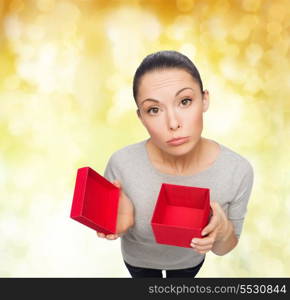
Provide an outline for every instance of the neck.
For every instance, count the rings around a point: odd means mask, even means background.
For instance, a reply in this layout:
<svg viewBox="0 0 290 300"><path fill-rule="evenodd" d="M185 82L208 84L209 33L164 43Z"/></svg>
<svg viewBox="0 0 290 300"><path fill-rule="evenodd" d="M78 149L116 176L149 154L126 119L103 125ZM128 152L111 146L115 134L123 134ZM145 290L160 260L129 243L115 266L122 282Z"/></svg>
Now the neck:
<svg viewBox="0 0 290 300"><path fill-rule="evenodd" d="M161 149L154 145L150 138L149 142L153 155L155 161L171 171L175 174L184 174L194 169L198 169L200 164L201 156L202 151L204 142L203 138L200 138L197 142L193 149L189 152L181 156L175 156L167 153Z"/></svg>

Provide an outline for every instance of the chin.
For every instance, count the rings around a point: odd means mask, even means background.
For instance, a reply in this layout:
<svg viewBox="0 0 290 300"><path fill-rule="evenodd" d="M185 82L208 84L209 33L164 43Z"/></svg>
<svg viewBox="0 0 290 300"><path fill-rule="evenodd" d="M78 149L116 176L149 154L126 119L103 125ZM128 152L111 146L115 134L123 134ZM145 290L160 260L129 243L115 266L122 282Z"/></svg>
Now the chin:
<svg viewBox="0 0 290 300"><path fill-rule="evenodd" d="M169 154L173 155L174 156L182 156L188 154L192 149L190 143L186 143L179 146L167 146L165 151Z"/></svg>

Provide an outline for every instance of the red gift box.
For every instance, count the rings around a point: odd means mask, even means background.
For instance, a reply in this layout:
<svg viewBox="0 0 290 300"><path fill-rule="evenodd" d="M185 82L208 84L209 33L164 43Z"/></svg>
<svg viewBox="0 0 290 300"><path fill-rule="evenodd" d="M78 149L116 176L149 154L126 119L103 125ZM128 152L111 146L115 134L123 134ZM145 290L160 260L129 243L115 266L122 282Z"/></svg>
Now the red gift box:
<svg viewBox="0 0 290 300"><path fill-rule="evenodd" d="M156 203L151 221L152 229L157 243L190 248L190 244L193 238L196 237L201 238L201 230L208 224L210 212L210 205L209 201L210 195L210 190L207 188L203 188L184 186L162 183L158 198Z"/></svg>
<svg viewBox="0 0 290 300"><path fill-rule="evenodd" d="M116 233L117 216L119 200L119 191L121 190L105 178L89 167L78 168L75 186L71 210L70 217L75 220L99 232L106 234L112 234Z"/></svg>

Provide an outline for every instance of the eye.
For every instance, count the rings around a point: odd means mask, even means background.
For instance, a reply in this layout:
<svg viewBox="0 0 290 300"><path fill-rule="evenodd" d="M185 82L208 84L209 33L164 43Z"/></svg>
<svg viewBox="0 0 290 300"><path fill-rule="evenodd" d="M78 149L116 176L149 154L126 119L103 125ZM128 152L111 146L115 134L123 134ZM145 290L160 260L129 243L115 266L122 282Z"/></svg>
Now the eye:
<svg viewBox="0 0 290 300"><path fill-rule="evenodd" d="M152 110L154 112L153 115L157 113L159 109L160 108L154 107L153 107L149 109L148 108L147 112L149 115Z"/></svg>
<svg viewBox="0 0 290 300"><path fill-rule="evenodd" d="M182 106L186 106L187 104L192 102L192 99L188 98L186 98L180 101L182 102L180 103L185 104Z"/></svg>

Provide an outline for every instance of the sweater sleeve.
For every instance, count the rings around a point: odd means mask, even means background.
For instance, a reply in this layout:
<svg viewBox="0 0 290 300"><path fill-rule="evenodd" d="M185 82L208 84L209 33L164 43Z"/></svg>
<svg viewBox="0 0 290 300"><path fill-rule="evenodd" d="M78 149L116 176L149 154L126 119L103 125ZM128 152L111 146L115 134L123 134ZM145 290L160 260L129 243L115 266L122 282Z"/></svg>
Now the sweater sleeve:
<svg viewBox="0 0 290 300"><path fill-rule="evenodd" d="M118 180L120 179L118 175L118 171L116 163L116 160L114 155L112 155L109 159L104 172L104 177L111 182L114 180Z"/></svg>
<svg viewBox="0 0 290 300"><path fill-rule="evenodd" d="M229 206L228 213L228 219L233 223L236 236L239 238L243 227L245 216L247 212L247 207L251 193L253 185L254 176L253 169L250 163L247 162L246 169L243 174L239 173L242 178L240 182L240 185L237 191L235 198L231 202Z"/></svg>

